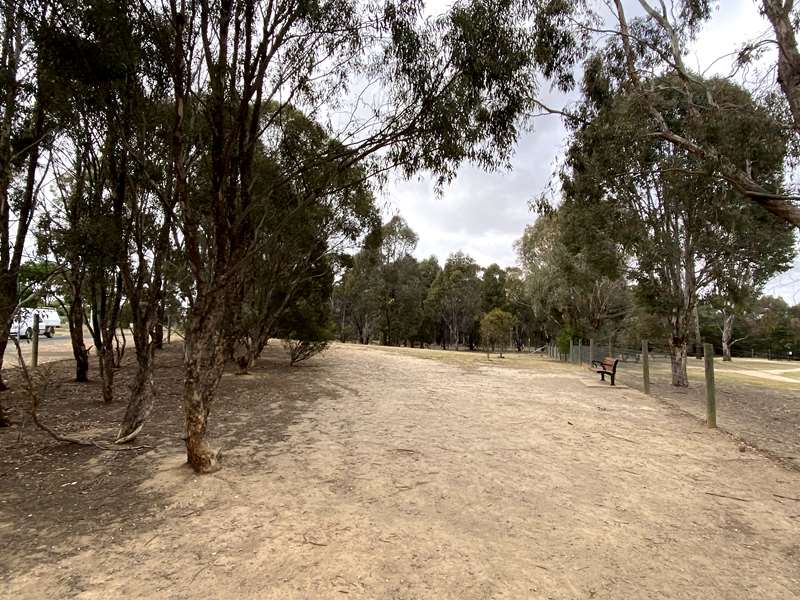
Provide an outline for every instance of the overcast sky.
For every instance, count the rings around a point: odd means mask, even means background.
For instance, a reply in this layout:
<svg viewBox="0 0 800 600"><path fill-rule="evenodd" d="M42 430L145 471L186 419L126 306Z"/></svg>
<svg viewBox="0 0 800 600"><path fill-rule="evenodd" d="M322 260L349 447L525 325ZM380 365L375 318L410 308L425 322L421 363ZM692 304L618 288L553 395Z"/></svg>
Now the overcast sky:
<svg viewBox="0 0 800 600"><path fill-rule="evenodd" d="M566 130L558 117L547 116L535 119L533 130L521 136L509 171L486 173L468 165L461 168L456 179L438 196L430 179L425 177L412 180L391 182L381 195L385 215L401 214L421 238L415 254L420 258L435 255L442 264L450 253L462 250L485 266L495 262L505 267L517 264L512 243L521 236L526 225L535 221L535 215L528 209L528 202L544 191L553 174L555 166L565 147ZM702 71L710 68L709 73L730 73L730 61L717 59L738 49L744 41L758 36L768 29L768 24L759 14L753 0L726 0L700 35L687 64ZM785 297L790 303L800 303L800 260L792 271L777 278L767 286L766 292ZM575 98L545 91L541 94L546 104L554 106L563 105ZM636 14L633 1L625 4L631 6L629 14Z"/></svg>

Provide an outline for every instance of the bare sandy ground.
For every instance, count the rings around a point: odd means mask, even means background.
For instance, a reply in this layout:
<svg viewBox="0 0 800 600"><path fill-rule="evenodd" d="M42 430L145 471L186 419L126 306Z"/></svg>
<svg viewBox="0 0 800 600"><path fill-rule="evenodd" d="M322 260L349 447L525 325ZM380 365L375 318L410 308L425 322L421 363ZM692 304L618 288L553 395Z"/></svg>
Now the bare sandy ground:
<svg viewBox="0 0 800 600"><path fill-rule="evenodd" d="M52 339L44 336L39 337L39 363L41 364L73 358L69 333L64 328L60 328ZM9 340L3 359L3 366L6 369L18 367L18 355L13 340ZM18 341L26 364L30 364L32 351L32 344L30 340L23 338ZM91 337L88 331L85 331L87 345L91 345Z"/></svg>
<svg viewBox="0 0 800 600"><path fill-rule="evenodd" d="M188 471L178 441L163 439L156 449L133 458L94 453L79 473L67 471L60 494L85 510L86 527L53 521L48 536L24 515L35 498L5 497L0 511L1 564L0 595L5 598L348 598L735 599L800 599L800 475L753 451L741 452L735 440L633 389L600 388L590 374L544 360L537 369L420 358L424 352L338 346L302 368L277 369L268 361L247 378L225 377L213 433L225 449L225 469L201 478ZM101 496L84 483L113 473L121 460L131 460L132 481ZM278 433L260 425L264 419L287 423ZM129 509L124 519L112 516L120 507ZM22 543L38 534L40 547Z"/></svg>

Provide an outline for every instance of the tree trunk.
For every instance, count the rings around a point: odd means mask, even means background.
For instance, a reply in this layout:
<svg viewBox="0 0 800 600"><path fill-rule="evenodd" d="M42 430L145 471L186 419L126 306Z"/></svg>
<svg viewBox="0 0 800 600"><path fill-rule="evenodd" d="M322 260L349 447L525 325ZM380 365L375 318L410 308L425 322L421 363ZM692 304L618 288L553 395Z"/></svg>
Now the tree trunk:
<svg viewBox="0 0 800 600"><path fill-rule="evenodd" d="M6 271L0 274L0 374L4 364L4 355L10 333L10 325L12 317L17 307L17 273L15 269L12 271ZM0 377L0 391L6 390L7 388L1 376ZM0 419L2 419L2 414L0 414Z"/></svg>
<svg viewBox="0 0 800 600"><path fill-rule="evenodd" d="M800 132L800 52L798 48L792 14L792 3L779 0L762 0L762 10L769 20L773 29L779 52L777 65L778 81L785 97L791 114L795 130Z"/></svg>
<svg viewBox="0 0 800 600"><path fill-rule="evenodd" d="M83 300L80 288L80 283L73 281L72 286L72 298L67 309L67 318L70 335L72 351L76 364L76 382L88 382L89 360L89 354L85 344L83 332L84 319L83 306Z"/></svg>
<svg viewBox="0 0 800 600"><path fill-rule="evenodd" d="M0 396L0 427L7 427L11 425L11 422L5 412L2 401L2 396ZM7 330L4 336L0 330L0 360L2 360L2 356L4 355L8 340L8 334ZM7 389L0 376L0 391L3 391ZM6 329L9 329L6 324Z"/></svg>
<svg viewBox="0 0 800 600"><path fill-rule="evenodd" d="M732 360L731 355L731 345L732 331L734 319L734 314L724 314L723 319L722 339L723 361L728 362Z"/></svg>
<svg viewBox="0 0 800 600"><path fill-rule="evenodd" d="M671 362L672 385L678 387L688 387L687 362L688 350L686 341L674 338L670 340Z"/></svg>
<svg viewBox="0 0 800 600"><path fill-rule="evenodd" d="M115 443L123 443L133 440L140 432L152 411L155 400L153 377L153 344L147 342L147 348L141 352L137 349L137 372L131 389L131 393L124 417L119 429Z"/></svg>
<svg viewBox="0 0 800 600"><path fill-rule="evenodd" d="M237 365L237 375L247 375L250 367L254 364L255 356L253 340L247 337L242 337L233 342L232 355L233 362Z"/></svg>
<svg viewBox="0 0 800 600"><path fill-rule="evenodd" d="M132 287L130 291L132 301L133 327L133 338L137 361L137 372L135 376L125 414L121 423L115 442L119 444L128 442L134 439L140 432L152 411L155 400L155 394L153 380L155 343L151 335L154 329L155 312L149 309L148 303L141 303L141 288ZM157 280L150 288L150 292L159 293L161 282Z"/></svg>
<svg viewBox="0 0 800 600"><path fill-rule="evenodd" d="M98 355L98 359L102 382L102 394L104 403L109 403L113 400L114 364L113 348L105 348L100 351Z"/></svg>
<svg viewBox="0 0 800 600"><path fill-rule="evenodd" d="M694 320L695 338L694 348L695 352L695 358L699 360L703 359L703 344L700 327L699 318L699 310L697 305L695 305L693 313Z"/></svg>
<svg viewBox="0 0 800 600"><path fill-rule="evenodd" d="M164 332L165 310L163 302L160 302L157 312L157 320L153 330L153 342L156 349L163 349Z"/></svg>
<svg viewBox="0 0 800 600"><path fill-rule="evenodd" d="M213 450L206 439L209 413L224 367L224 352L222 336L220 331L221 313L218 307L221 303L204 302L199 298L188 314L184 357L185 377L183 402L185 411L187 460L196 473L210 473L219 469L221 457L219 450Z"/></svg>

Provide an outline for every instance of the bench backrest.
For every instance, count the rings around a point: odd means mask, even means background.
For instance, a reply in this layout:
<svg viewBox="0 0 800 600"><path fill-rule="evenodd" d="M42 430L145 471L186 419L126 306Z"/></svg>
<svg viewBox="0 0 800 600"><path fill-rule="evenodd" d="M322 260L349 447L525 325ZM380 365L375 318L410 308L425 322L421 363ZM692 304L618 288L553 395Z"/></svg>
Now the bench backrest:
<svg viewBox="0 0 800 600"><path fill-rule="evenodd" d="M610 357L605 357L602 362L603 368L615 372L618 364L619 360L618 358Z"/></svg>

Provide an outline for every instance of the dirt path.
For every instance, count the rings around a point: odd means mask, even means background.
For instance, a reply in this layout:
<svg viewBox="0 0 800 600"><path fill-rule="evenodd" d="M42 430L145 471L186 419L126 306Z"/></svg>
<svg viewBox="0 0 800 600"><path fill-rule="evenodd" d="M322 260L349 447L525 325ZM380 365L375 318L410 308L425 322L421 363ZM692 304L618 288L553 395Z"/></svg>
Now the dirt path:
<svg viewBox="0 0 800 600"><path fill-rule="evenodd" d="M323 358L297 369L280 368L274 354L249 378L226 377L213 433L225 448L225 469L217 474L198 478L186 469L178 440L150 435L160 447L137 457L49 447L47 463L20 463L24 474L4 470L9 482L35 477L37 470L64 468L63 485L29 486L3 485L0 508L0 595L9 598L73 597L86 598L354 598L731 599L800 597L800 475L752 452L741 453L733 439L633 390L586 387L593 377L544 360L539 370L452 363L419 358L420 353L338 345ZM159 418L173 426L179 422L175 405L161 403ZM62 511L41 508L60 493ZM80 454L80 463L58 461L67 453ZM0 436L0 444L8 444L13 432Z"/></svg>

